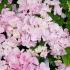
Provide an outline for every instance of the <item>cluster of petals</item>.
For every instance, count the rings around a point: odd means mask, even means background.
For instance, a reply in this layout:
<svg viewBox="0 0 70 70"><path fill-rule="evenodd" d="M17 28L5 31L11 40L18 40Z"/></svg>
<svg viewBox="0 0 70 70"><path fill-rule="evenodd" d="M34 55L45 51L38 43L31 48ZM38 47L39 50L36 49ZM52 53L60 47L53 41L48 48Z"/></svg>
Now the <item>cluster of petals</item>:
<svg viewBox="0 0 70 70"><path fill-rule="evenodd" d="M9 54L4 58L5 60L0 61L0 70L47 70L45 69L50 70L48 63L47 64L43 62L39 63L38 59L36 59L38 58L34 56L30 53L29 52L21 51L17 48L13 49L15 50L11 50L13 51L9 53L11 54Z"/></svg>
<svg viewBox="0 0 70 70"><path fill-rule="evenodd" d="M19 6L19 8L14 7L14 9L15 10L11 11L10 12L8 8L4 8L1 13L0 15L0 65L1 63L0 68L0 70L50 70L48 65L47 67L46 64L44 62L40 63L39 62L36 56L33 56L30 52L24 51L23 52L19 50L17 46L21 45L26 46L26 47L31 49L31 47L35 47L38 41L39 42L40 42L42 38L44 42L49 45L51 50L50 51L52 55L63 55L65 53L64 48L69 47L70 45L70 36L68 30L66 28L64 29L56 23L53 20L49 15L48 12L49 12L53 11L55 16L57 13L57 15L62 16L63 12L62 14L62 7L60 7L60 3L59 0L45 0L43 3L42 0L18 0L17 2ZM42 57L43 56L45 55L47 56L48 51L47 53L47 48L43 50L46 50L46 52L43 52L43 54L41 50L42 55L41 53ZM8 0L8 1L11 5L12 1L12 0ZM1 58L4 56L5 57L4 60L1 60ZM38 53L38 48L37 51Z"/></svg>
<svg viewBox="0 0 70 70"><path fill-rule="evenodd" d="M50 47L51 45L52 52L51 50L52 54L57 55L63 54L64 50L64 48L68 47L70 44L70 37L68 32L67 29L64 29L63 31L62 27L60 27L57 23L53 22L51 17L49 16L47 12L51 12L52 7L51 9L50 6L51 5L55 6L54 7L54 10L57 5L59 6L60 2L56 0L50 1L52 0L48 0L43 3L42 4L42 0L32 0L34 1L28 0L18 0L19 7L17 11L18 12L11 11L10 12L8 8L2 10L1 14L0 15L0 30L1 36L3 35L2 33L6 32L7 34L7 39L5 41L9 39L9 38L13 37L17 42L18 44L22 44L23 46L27 46L28 48L33 47L36 45L37 41L40 41L42 37L43 41L44 41L49 44ZM34 14L40 14L41 16L42 17L38 17ZM0 37L2 39L0 39L1 41L5 39L3 38L5 37ZM57 8L56 11L58 11L58 10ZM61 9L59 9L60 12ZM58 12L56 12L57 14L58 14ZM5 42L4 41L2 42L1 43ZM59 15L60 13L59 11L59 13ZM35 9L36 8L38 9Z"/></svg>
<svg viewBox="0 0 70 70"><path fill-rule="evenodd" d="M45 19L41 18L35 16L27 15L23 17L19 17L17 12L17 14L16 14L12 11L8 11L8 9L4 9L2 12L0 19L0 33L6 32L7 34L7 39L11 38L12 36L15 40L16 38L16 40L18 44L22 44L23 46L27 46L28 48L33 47L36 45L37 41L41 41L41 37L43 40L44 41L49 44L50 47L51 45L52 53L53 54L59 54L57 55L63 54L60 52L63 52L63 49L69 46L70 44L70 37L67 29L64 29L63 31L62 27L61 27L56 23L51 21L53 20L51 18L47 13L47 15ZM1 38L1 42L2 40L2 39L5 37ZM49 18L47 17L49 16ZM60 53L58 53L59 51Z"/></svg>

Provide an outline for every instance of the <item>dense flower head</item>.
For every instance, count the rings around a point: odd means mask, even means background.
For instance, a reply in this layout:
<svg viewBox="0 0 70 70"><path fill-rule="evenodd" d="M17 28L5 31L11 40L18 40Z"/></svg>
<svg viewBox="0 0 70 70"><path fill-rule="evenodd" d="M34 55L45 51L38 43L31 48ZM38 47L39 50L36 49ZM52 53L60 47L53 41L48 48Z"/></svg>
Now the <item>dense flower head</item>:
<svg viewBox="0 0 70 70"><path fill-rule="evenodd" d="M23 17L25 18L21 17L17 16L19 15L16 15L20 13L14 14L16 13L12 11L12 12L7 9L3 9L1 16L1 23L2 21L1 25L3 26L3 28L1 27L1 33L5 31L4 30L6 31L8 38L12 37L18 41L18 43L24 45L22 46L27 46L28 48L30 47L34 47L36 45L37 41L40 41L42 37L43 41L44 41L50 45L52 50L52 54L55 54L56 56L57 52L58 54L59 56L61 53L62 51L63 53L64 48L68 47L70 44L70 37L67 29L64 29L63 31L62 27L61 27L57 24L51 21L53 20L47 17L49 16L50 17L47 13L48 16L46 16L46 19L40 18L36 16L31 16L27 15ZM59 54L58 52L60 51L60 52Z"/></svg>
<svg viewBox="0 0 70 70"><path fill-rule="evenodd" d="M62 7L60 5L60 1L58 0L43 0L45 1L39 0L19 0L17 1L17 5L19 5L18 9L16 6L16 3L14 6L12 3L14 1L12 0L8 0L8 4L11 4L13 5L12 9L14 10L10 11L9 8L4 7L1 12L0 15L0 65L0 70L50 70L49 63L48 61L42 61L40 64L38 56L39 57L44 58L44 59L48 58L48 54L55 56L60 56L66 54L65 49L66 48L70 46L70 35L68 29L66 28L63 29L61 25L60 27L56 22L54 22L52 18L48 13L52 13L52 11L54 15L57 15L63 18L67 17L66 16L62 11ZM56 70L69 70L70 68L69 66L65 66L62 62L58 61L57 60L55 64L59 67L57 67ZM44 44L42 46L41 44L44 42ZM0 0L0 4L2 1L3 0ZM49 45L50 51L48 48ZM22 49L19 48L22 47ZM42 40L43 42L41 42ZM40 42L40 46L39 44Z"/></svg>
<svg viewBox="0 0 70 70"><path fill-rule="evenodd" d="M46 66L46 64L44 62L40 63L38 61L37 57L36 57L32 55L31 56L31 52L30 54L27 50L27 52L23 51L21 51L16 48L17 49L11 50L13 51L9 53L11 54L8 54L5 58L5 60L1 61L0 62L1 63L3 64L0 65L0 67L1 65L0 70L2 69L3 70L42 70L43 69L44 70L48 69L46 70L50 70L48 66ZM3 66L4 66L4 67L3 68ZM42 68L42 66L43 66L43 67ZM44 66L44 69L43 68ZM6 69L4 69L4 68L5 68Z"/></svg>

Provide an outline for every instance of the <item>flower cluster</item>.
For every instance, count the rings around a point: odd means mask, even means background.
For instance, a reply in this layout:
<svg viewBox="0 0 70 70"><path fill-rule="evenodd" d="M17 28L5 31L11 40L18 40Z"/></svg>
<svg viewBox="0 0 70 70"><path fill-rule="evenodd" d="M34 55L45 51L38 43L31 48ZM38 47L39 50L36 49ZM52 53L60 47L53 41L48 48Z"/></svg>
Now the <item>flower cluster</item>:
<svg viewBox="0 0 70 70"><path fill-rule="evenodd" d="M0 66L0 70L43 70L43 66L44 68L44 70L47 70L45 69L49 70L48 64L47 66L46 63L43 62L39 63L37 58L31 54L31 53L27 51L28 52L22 51L21 51L17 48L16 48L14 49L9 53L11 54L8 54L5 58L4 57L5 61L0 61L1 65Z"/></svg>
<svg viewBox="0 0 70 70"><path fill-rule="evenodd" d="M44 59L48 58L48 53L49 53L54 56L62 55L66 54L65 50L64 50L65 48L70 46L70 36L67 28L64 29L56 23L55 23L48 13L51 13L53 10L54 15L58 15L64 18L65 18L65 15L63 15L64 13L62 11L62 7L60 7L60 3L59 0L44 0L46 1L38 0L18 0L17 3L19 5L18 9L16 5L13 6L13 10L11 12L8 7L7 9L6 7L2 9L0 16L0 65L1 63L0 68L0 70L50 70L49 64L48 60L47 63L45 59L44 63L42 60L41 64L38 59L38 57L43 57ZM63 65L61 62L59 65L55 64L58 66L58 69L56 67L56 70L60 70L61 70L61 67L60 64ZM44 45L37 45L38 42L41 42L42 39L44 43ZM68 67L65 69L66 68L62 69L62 70L69 70L70 68ZM9 3L12 4L13 0L8 0ZM48 50L48 48L47 43L49 46L50 50ZM21 46L19 45L22 45L22 47L21 50L19 49ZM26 50L25 48L26 46Z"/></svg>

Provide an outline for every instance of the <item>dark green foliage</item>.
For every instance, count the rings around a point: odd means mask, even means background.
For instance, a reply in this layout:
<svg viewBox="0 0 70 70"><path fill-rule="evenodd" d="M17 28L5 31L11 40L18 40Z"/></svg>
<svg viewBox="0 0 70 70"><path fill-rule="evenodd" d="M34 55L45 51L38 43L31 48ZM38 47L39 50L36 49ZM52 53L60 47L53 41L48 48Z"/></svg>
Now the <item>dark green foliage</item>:
<svg viewBox="0 0 70 70"><path fill-rule="evenodd" d="M47 13L52 17L53 21L57 23L61 26L66 23L64 21L60 16L56 15L52 14L54 13Z"/></svg>
<svg viewBox="0 0 70 70"><path fill-rule="evenodd" d="M39 63L46 61L45 60L45 58L43 57L39 57L41 56L37 57L39 61Z"/></svg>
<svg viewBox="0 0 70 70"><path fill-rule="evenodd" d="M0 13L5 6L6 4L6 7L10 9L11 11L12 9L12 5L10 4L8 4L8 0L2 0L2 3L0 3Z"/></svg>
<svg viewBox="0 0 70 70"><path fill-rule="evenodd" d="M48 57L49 62L50 70L55 70L56 66L54 61L56 60L53 56L49 54Z"/></svg>
<svg viewBox="0 0 70 70"><path fill-rule="evenodd" d="M66 48L65 49L67 54L62 56L63 63L67 66L69 66L70 64L70 47Z"/></svg>
<svg viewBox="0 0 70 70"><path fill-rule="evenodd" d="M70 0L60 0L62 8L64 9L64 13L66 14L67 19L65 25L66 23L66 29L67 27L70 32Z"/></svg>
<svg viewBox="0 0 70 70"><path fill-rule="evenodd" d="M0 3L0 13L1 11L4 7L4 5L7 5L8 1L6 0L2 0L2 3Z"/></svg>
<svg viewBox="0 0 70 70"><path fill-rule="evenodd" d="M60 5L64 8L62 9L68 10L67 0L59 0L61 4Z"/></svg>
<svg viewBox="0 0 70 70"><path fill-rule="evenodd" d="M0 3L0 13L6 4L6 7L10 9L11 10L12 10L12 6L13 4L17 4L17 0L13 0L12 4L10 4L9 5L8 0L2 0L2 3Z"/></svg>
<svg viewBox="0 0 70 70"><path fill-rule="evenodd" d="M66 47L68 48L65 48L66 53L69 54L70 54L70 47Z"/></svg>
<svg viewBox="0 0 70 70"><path fill-rule="evenodd" d="M70 54L68 54L63 56L62 57L63 63L67 66L69 66L70 64Z"/></svg>
<svg viewBox="0 0 70 70"><path fill-rule="evenodd" d="M63 11L66 16L66 18L64 18L64 19L57 15L54 15L52 11L52 13L48 13L52 18L54 22L58 23L58 24L64 28L68 28L68 29L70 33L70 0L60 0L60 4L63 9Z"/></svg>
<svg viewBox="0 0 70 70"><path fill-rule="evenodd" d="M13 0L12 4L13 2L13 4L17 4L17 1L19 0Z"/></svg>

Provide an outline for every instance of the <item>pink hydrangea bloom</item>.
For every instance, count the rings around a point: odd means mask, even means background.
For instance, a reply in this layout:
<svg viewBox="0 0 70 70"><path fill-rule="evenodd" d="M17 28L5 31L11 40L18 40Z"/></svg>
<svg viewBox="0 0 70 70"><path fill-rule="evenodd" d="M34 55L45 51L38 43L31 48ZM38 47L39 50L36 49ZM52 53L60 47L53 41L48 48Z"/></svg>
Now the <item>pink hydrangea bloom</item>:
<svg viewBox="0 0 70 70"><path fill-rule="evenodd" d="M69 66L65 68L67 69L65 70L70 70L70 66Z"/></svg>
<svg viewBox="0 0 70 70"><path fill-rule="evenodd" d="M17 2L19 5L19 10L17 11L24 11L25 9L26 13L29 8L29 13L38 13L41 7L41 1L43 0L18 0L18 2Z"/></svg>
<svg viewBox="0 0 70 70"><path fill-rule="evenodd" d="M65 50L64 50L65 48L70 46L70 36L68 30L69 29L64 29L56 23L52 21L52 18L48 15L49 14L47 13L52 11L52 5L53 7L54 15L59 14L57 15L62 16L63 12L62 14L62 7L60 7L60 3L59 0L45 0L42 4L42 0L18 0L17 3L19 4L19 8L17 9L14 5L13 10L14 11L9 11L9 9L8 8L4 8L1 12L0 17L0 70L50 70L48 62L43 62L39 63L38 58L33 54L37 54L38 57L39 56L46 58L49 51L53 55L63 55L65 54ZM41 37L42 38L44 42L50 46L50 51L47 50L47 45L45 49L44 48L44 47L38 50L38 49L33 52L36 52L32 54L33 51L31 49L31 52L29 51L31 48L36 46L38 40L39 43L41 41ZM70 68L70 67L65 66L65 65L58 61L56 65L57 66L59 67L55 70L69 70ZM25 46L30 49L25 51L24 50L23 48L20 52L18 46L21 46L19 45ZM13 0L9 0L7 1L11 4ZM4 35L4 31L7 35L7 39ZM1 61L1 59L4 55L4 60ZM39 53L41 54L38 55L38 53ZM0 1L1 3L1 0Z"/></svg>
<svg viewBox="0 0 70 70"><path fill-rule="evenodd" d="M0 34L0 44L4 42L5 40L5 36L2 34Z"/></svg>
<svg viewBox="0 0 70 70"><path fill-rule="evenodd" d="M41 69L45 70L48 68L48 70L50 70L49 67L45 66L47 65L44 63L39 64L38 59L34 56L33 56L28 52L21 52L17 50L16 52L14 51L10 52L10 54L8 54L8 55L5 59L5 61L4 59L5 64L2 63L5 68L6 65L6 69L3 70L43 70ZM0 70L2 67L2 65L0 65L1 66ZM43 68L42 66L44 66L44 69ZM12 61L12 59L13 59L13 60Z"/></svg>
<svg viewBox="0 0 70 70"><path fill-rule="evenodd" d="M18 40L18 42L24 46L27 46L28 48L33 47L36 45L37 41L40 41L42 37L43 41L44 41L50 45L51 46L52 54L56 55L58 54L59 56L62 52L63 55L64 51L64 48L68 47L69 45L70 47L70 37L67 30L65 28L63 31L62 27L61 27L57 24L51 21L52 20L49 15L45 14L47 15L45 19L34 16L30 16L28 15L24 16L24 15L19 12L16 14L15 14L15 12L11 11L10 11L7 9L3 9L2 13L1 17L2 15L1 22L4 22L1 24L5 27L2 27L7 30L5 30L8 36L9 39L9 37L13 37L13 38ZM18 15L17 14L21 14L23 16L18 17L20 16ZM59 52L61 53L58 53Z"/></svg>

